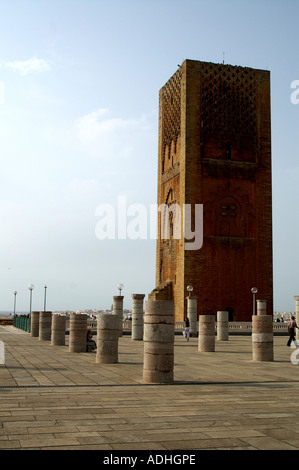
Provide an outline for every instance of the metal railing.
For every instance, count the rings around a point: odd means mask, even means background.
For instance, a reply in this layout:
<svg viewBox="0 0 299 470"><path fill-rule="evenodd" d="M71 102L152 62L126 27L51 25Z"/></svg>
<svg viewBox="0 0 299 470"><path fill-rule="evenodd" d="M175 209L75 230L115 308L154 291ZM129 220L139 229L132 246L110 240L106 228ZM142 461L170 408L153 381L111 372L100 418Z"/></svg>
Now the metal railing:
<svg viewBox="0 0 299 470"><path fill-rule="evenodd" d="M23 330L27 332L30 332L30 316L29 314L27 315L15 315L13 319L13 326L19 329Z"/></svg>

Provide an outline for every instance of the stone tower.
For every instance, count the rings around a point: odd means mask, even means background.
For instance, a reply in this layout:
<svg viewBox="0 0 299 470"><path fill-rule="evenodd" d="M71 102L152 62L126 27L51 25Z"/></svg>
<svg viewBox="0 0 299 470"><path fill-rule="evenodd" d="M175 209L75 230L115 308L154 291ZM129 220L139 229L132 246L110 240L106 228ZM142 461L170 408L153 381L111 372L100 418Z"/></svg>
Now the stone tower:
<svg viewBox="0 0 299 470"><path fill-rule="evenodd" d="M229 310L230 320L250 321L252 313L252 287L258 287L257 298L267 300L267 313L272 314L273 306L272 247L271 147L270 86L270 72L243 67L186 60L159 92L158 201L158 205L163 204L170 208L188 206L193 210L193 231L195 227L195 205L200 203L203 210L203 243L199 249L187 249L183 237L173 236L173 211L169 211L169 236L162 239L160 235L164 216L158 216L158 232L156 256L156 288L148 298L172 298L175 302L175 321L182 321L186 312L187 285L193 285L193 294L198 297L198 314L214 314L218 311Z"/></svg>

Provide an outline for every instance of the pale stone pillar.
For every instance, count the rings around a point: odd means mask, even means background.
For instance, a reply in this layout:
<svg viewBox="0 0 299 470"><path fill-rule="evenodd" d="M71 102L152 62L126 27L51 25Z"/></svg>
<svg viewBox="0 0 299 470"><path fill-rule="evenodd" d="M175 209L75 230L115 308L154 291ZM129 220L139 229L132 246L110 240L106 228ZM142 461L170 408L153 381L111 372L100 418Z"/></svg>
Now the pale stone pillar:
<svg viewBox="0 0 299 470"><path fill-rule="evenodd" d="M217 340L222 341L227 341L229 337L228 332L228 327L229 325L228 320L229 316L228 311L217 311Z"/></svg>
<svg viewBox="0 0 299 470"><path fill-rule="evenodd" d="M149 301L145 302L144 331L144 353L143 376L143 383L173 383L174 355L174 302L167 300L157 300L155 301Z"/></svg>
<svg viewBox="0 0 299 470"><path fill-rule="evenodd" d="M299 296L294 296L296 308L295 313L296 322L299 327Z"/></svg>
<svg viewBox="0 0 299 470"><path fill-rule="evenodd" d="M50 341L51 339L51 330L52 316L52 312L48 311L41 311L39 314L39 340L43 340Z"/></svg>
<svg viewBox="0 0 299 470"><path fill-rule="evenodd" d="M120 338L122 336L123 324L123 302L124 296L114 296L113 299L113 314L118 316L119 320L119 334Z"/></svg>
<svg viewBox="0 0 299 470"><path fill-rule="evenodd" d="M69 352L86 352L87 327L87 314L83 313L71 313L70 316L69 344Z"/></svg>
<svg viewBox="0 0 299 470"><path fill-rule="evenodd" d="M205 352L211 352L215 351L215 315L199 315L198 349L198 351Z"/></svg>
<svg viewBox="0 0 299 470"><path fill-rule="evenodd" d="M66 319L66 315L60 314L53 314L52 317L52 325L51 344L53 345L60 346L64 346L65 344Z"/></svg>
<svg viewBox="0 0 299 470"><path fill-rule="evenodd" d="M267 300L257 300L257 315L266 315L267 313Z"/></svg>
<svg viewBox="0 0 299 470"><path fill-rule="evenodd" d="M131 296L133 301L132 304L132 340L143 340L144 315L143 308L143 300L145 296L144 294L132 294Z"/></svg>
<svg viewBox="0 0 299 470"><path fill-rule="evenodd" d="M31 312L30 327L30 335L33 337L39 337L39 316L40 312L38 311L33 311Z"/></svg>
<svg viewBox="0 0 299 470"><path fill-rule="evenodd" d="M252 318L252 347L253 361L273 361L273 320L272 315L253 315Z"/></svg>
<svg viewBox="0 0 299 470"><path fill-rule="evenodd" d="M111 314L97 314L97 346L96 363L118 363L118 351L119 329L119 320L118 316Z"/></svg>
<svg viewBox="0 0 299 470"><path fill-rule="evenodd" d="M197 301L198 297L196 296L190 296L192 297L187 297L187 316L189 319L190 337L196 337L197 335Z"/></svg>

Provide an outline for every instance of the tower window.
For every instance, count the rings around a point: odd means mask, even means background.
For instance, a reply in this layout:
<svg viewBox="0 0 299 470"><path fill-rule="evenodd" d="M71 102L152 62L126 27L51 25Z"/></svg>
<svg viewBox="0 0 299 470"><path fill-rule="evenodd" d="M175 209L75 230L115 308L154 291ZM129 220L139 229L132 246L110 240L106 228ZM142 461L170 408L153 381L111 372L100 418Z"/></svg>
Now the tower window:
<svg viewBox="0 0 299 470"><path fill-rule="evenodd" d="M226 142L225 147L225 159L227 160L231 160L231 144L230 142Z"/></svg>

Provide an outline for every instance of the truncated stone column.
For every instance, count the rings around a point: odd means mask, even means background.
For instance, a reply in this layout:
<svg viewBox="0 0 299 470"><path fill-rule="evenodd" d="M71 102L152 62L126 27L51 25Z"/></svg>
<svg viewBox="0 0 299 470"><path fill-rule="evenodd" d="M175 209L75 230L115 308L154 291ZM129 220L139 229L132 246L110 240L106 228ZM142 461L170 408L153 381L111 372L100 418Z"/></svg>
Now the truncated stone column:
<svg viewBox="0 0 299 470"><path fill-rule="evenodd" d="M265 300L257 300L257 315L267 315L267 301Z"/></svg>
<svg viewBox="0 0 299 470"><path fill-rule="evenodd" d="M252 316L252 347L253 361L273 361L274 357L273 352L273 322L272 315L258 315L256 316Z"/></svg>
<svg viewBox="0 0 299 470"><path fill-rule="evenodd" d="M228 331L228 327L229 325L228 320L229 316L228 311L217 311L217 340L222 341L227 341L229 338Z"/></svg>
<svg viewBox="0 0 299 470"><path fill-rule="evenodd" d="M123 301L124 297L122 296L114 296L113 299L113 314L118 316L119 320L119 334L120 338L122 336L123 324Z"/></svg>
<svg viewBox="0 0 299 470"><path fill-rule="evenodd" d="M173 383L174 355L174 302L167 300L157 300L155 301L149 301L145 302L144 331L144 353L143 376L143 383Z"/></svg>
<svg viewBox="0 0 299 470"><path fill-rule="evenodd" d="M196 337L197 335L197 301L198 297L197 296L193 296L191 297L187 297L187 316L189 319L190 331L190 337Z"/></svg>
<svg viewBox="0 0 299 470"><path fill-rule="evenodd" d="M295 316L297 325L299 326L299 296L294 296L296 307L296 312Z"/></svg>
<svg viewBox="0 0 299 470"><path fill-rule="evenodd" d="M145 296L144 294L132 294L131 296L133 300L132 305L132 340L143 340L144 317L143 306L143 300Z"/></svg>
<svg viewBox="0 0 299 470"><path fill-rule="evenodd" d="M69 352L86 352L87 325L87 314L81 313L70 313L70 320L69 343Z"/></svg>
<svg viewBox="0 0 299 470"><path fill-rule="evenodd" d="M52 316L52 312L46 311L41 311L39 314L39 340L43 340L50 341L51 339L51 330Z"/></svg>
<svg viewBox="0 0 299 470"><path fill-rule="evenodd" d="M65 344L65 340L66 320L66 316L62 314L53 314L52 317L52 327L51 344L53 345L60 346L64 346Z"/></svg>
<svg viewBox="0 0 299 470"><path fill-rule="evenodd" d="M205 352L211 352L215 351L215 315L199 315L199 321L198 344L198 351Z"/></svg>
<svg viewBox="0 0 299 470"><path fill-rule="evenodd" d="M30 335L33 337L39 337L39 316L40 312L38 311L33 311L31 312L30 327Z"/></svg>
<svg viewBox="0 0 299 470"><path fill-rule="evenodd" d="M118 363L118 352L119 330L119 319L116 315L110 314L99 314L97 317L97 346L96 363Z"/></svg>

